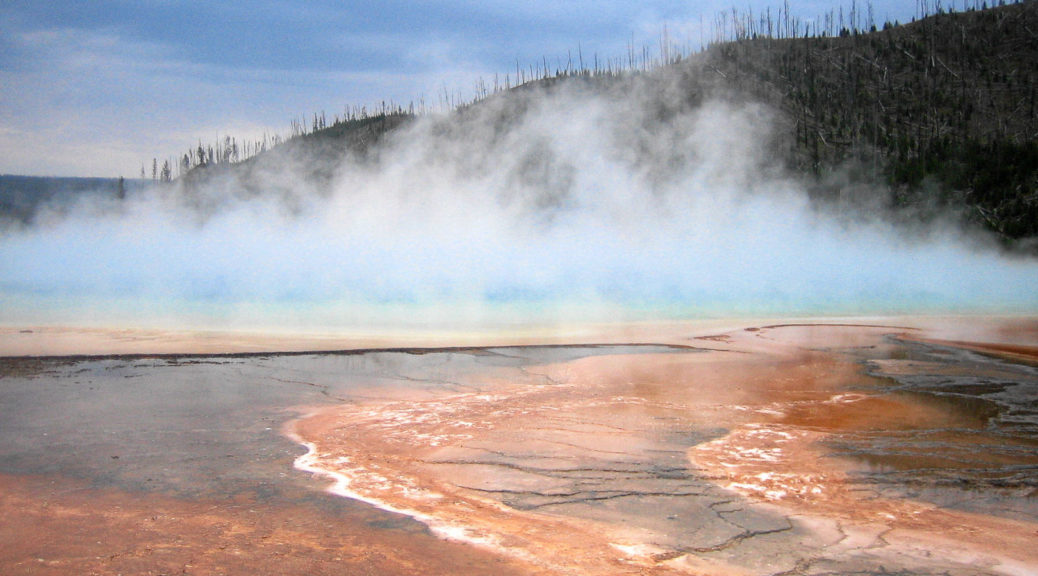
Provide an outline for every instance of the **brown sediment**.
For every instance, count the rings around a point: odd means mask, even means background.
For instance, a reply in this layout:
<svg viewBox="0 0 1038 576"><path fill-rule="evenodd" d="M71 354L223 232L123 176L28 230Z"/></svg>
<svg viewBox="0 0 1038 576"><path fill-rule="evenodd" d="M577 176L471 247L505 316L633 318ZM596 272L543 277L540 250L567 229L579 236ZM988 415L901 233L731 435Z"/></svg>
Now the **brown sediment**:
<svg viewBox="0 0 1038 576"><path fill-rule="evenodd" d="M756 328L707 337L721 348L693 353L607 355L524 369L524 378L504 379L487 393L443 394L418 401L383 400L326 408L294 423L291 433L312 449L305 466L337 476L339 492L415 516L447 539L471 542L553 573L596 574L639 573L754 574L801 570L814 563L867 574L893 567L953 573L1024 573L1038 566L1038 558L1032 548L1038 524L943 509L922 502L881 497L850 480L851 462L829 457L823 444L830 436L861 431L931 429L953 424L956 415L906 396L869 393L875 382L863 373L860 350L879 357L892 345L881 336L908 331L899 327L800 324Z"/></svg>
<svg viewBox="0 0 1038 576"><path fill-rule="evenodd" d="M310 507L275 504L241 496L233 500L179 499L152 493L131 493L109 489L99 489L61 478L0 475L0 573L5 575L132 574L222 574L228 575L283 574L329 575L346 574L529 574L521 564L466 546L447 543L421 532L373 529L349 514L335 514Z"/></svg>
<svg viewBox="0 0 1038 576"><path fill-rule="evenodd" d="M1038 319L1031 317L1010 317L1008 318L962 318L935 323L931 330L920 333L910 333L902 335L906 340L964 349L1033 365L1038 363Z"/></svg>
<svg viewBox="0 0 1038 576"><path fill-rule="evenodd" d="M49 326L0 326L0 357L18 357L172 355L218 355L261 353L300 353L354 350L419 349L530 345L545 346L583 344L599 338L603 343L644 342L663 332L687 330L688 323L666 324L655 323L643 325L631 324L594 326L577 325L521 326L502 331L484 330L445 332L388 331L381 333L340 331L324 333L280 331L276 329L261 331L242 331L183 329L104 328ZM701 321L696 326L729 325L715 321Z"/></svg>
<svg viewBox="0 0 1038 576"><path fill-rule="evenodd" d="M915 341L964 349L1034 365L1038 365L1038 345L1022 345L1003 343L969 342L965 341L921 338L909 338Z"/></svg>

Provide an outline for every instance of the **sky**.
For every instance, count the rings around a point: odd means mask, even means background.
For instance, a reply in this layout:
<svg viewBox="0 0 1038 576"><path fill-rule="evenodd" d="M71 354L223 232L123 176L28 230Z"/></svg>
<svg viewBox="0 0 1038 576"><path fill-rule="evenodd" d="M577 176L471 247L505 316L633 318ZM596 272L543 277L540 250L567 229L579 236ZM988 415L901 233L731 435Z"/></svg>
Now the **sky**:
<svg viewBox="0 0 1038 576"><path fill-rule="evenodd" d="M0 174L96 177L137 177L153 158L177 157L200 142L213 143L227 135L242 139L290 133L291 120L324 111L329 117L353 106L377 107L383 101L405 105L422 102L434 109L444 91L467 99L481 78L486 84L546 59L553 66L579 53L604 60L624 57L629 46L657 48L665 28L674 43L695 47L710 36L714 16L735 6L740 12L782 9L779 1L738 0L610 2L606 1L398 1L367 2L262 0L254 2L146 0L0 0ZM872 0L875 22L910 20L918 9L918 1ZM841 3L803 0L789 3L791 13L807 21L839 8ZM841 6L849 14L851 1Z"/></svg>

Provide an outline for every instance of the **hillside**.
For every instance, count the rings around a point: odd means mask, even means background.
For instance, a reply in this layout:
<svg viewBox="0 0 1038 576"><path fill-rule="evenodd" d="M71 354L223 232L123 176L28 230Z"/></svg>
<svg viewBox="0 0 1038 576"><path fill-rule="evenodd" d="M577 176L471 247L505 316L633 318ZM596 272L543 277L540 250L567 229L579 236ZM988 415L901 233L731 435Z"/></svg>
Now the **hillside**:
<svg viewBox="0 0 1038 576"><path fill-rule="evenodd" d="M867 32L843 30L836 36L777 38L745 34L736 40L714 44L701 53L671 60L649 71L558 71L462 107L438 123L438 138L463 140L505 126L543 92L575 87L607 94L649 89L659 92L644 105L655 108L659 127L671 116L716 96L761 102L779 111L782 130L772 152L789 168L813 181L813 198L821 205L834 204L840 210L894 208L906 219L925 218L934 213L956 213L963 221L993 230L1010 245L1032 244L1038 237L1038 125L1035 82L1038 77L1038 4L1029 1L996 8L934 15L918 21ZM292 161L309 167L297 179L319 187L328 181L344 155L374 159L380 143L408 123L412 115L401 112L347 120L299 136L240 164L205 166L191 170L182 180L189 195L217 177L234 176L239 194L260 194L273 185L269 176ZM632 155L648 144L632 143ZM276 191L291 196L290 184ZM551 170L550 161L537 169Z"/></svg>
<svg viewBox="0 0 1038 576"><path fill-rule="evenodd" d="M1038 117L1036 113L1036 81L1038 77L1038 3L1026 2L994 9L935 15L920 21L865 34L846 33L837 37L786 40L750 39L713 46L696 65L723 77L725 84L781 108L791 124L792 163L799 169L822 177L840 163L856 162L859 170L884 179L896 192L891 201L898 206L937 202L958 207L1009 239L1038 236Z"/></svg>
<svg viewBox="0 0 1038 576"><path fill-rule="evenodd" d="M413 119L413 115L399 112L381 114L336 122L331 126L296 136L266 152L236 163L212 163L196 166L180 179L189 190L201 186L215 178L233 176L245 194L261 194L270 185L269 172L289 166L296 167L302 164L310 167L304 177L309 182L319 186L331 179L334 167L341 162L344 154L364 157L374 152L382 138Z"/></svg>

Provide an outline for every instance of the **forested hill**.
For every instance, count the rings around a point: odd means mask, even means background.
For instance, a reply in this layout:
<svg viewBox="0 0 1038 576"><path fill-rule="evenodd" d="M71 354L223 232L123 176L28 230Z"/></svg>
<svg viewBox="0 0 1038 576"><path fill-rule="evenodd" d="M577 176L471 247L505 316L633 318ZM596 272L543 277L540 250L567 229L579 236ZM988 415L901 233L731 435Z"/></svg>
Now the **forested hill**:
<svg viewBox="0 0 1038 576"><path fill-rule="evenodd" d="M1033 0L992 8L937 14L909 23L882 23L867 30L845 29L824 34L799 32L796 25L781 38L763 33L773 24L748 18L740 24L733 12L734 37L691 55L668 59L645 70L547 70L520 86L460 107L444 121L444 131L463 135L474 117L487 118L487 114L471 114L493 98L514 98L513 105L496 107L499 125L509 125L507 115L523 107L521 95L578 82L612 92L623 91L629 82L659 83L661 109L694 107L711 95L723 94L760 101L779 111L784 132L774 154L814 183L813 194L818 203L835 202L846 206L850 181L867 185L853 187L874 197L852 200L867 207L891 207L905 218L924 218L933 213L954 213L967 222L993 230L1010 244L1038 245L1038 131L1036 81L1038 77L1038 5ZM277 167L290 158L310 160L309 178L319 181L328 178L336 157L348 152L367 157L387 134L397 133L413 116L400 109L367 117L344 119L324 128L315 115L314 129L237 165L208 165L190 170L182 179L188 190L219 174L233 173L248 195L269 184L262 167Z"/></svg>
<svg viewBox="0 0 1038 576"><path fill-rule="evenodd" d="M903 206L937 201L959 208L1007 238L1038 237L1038 128L1036 82L1038 78L1038 3L1031 1L996 8L934 15L918 21L866 33L843 31L839 36L779 40L752 37L711 47L695 65L724 78L726 84L779 107L790 121L794 163L799 169L824 177L833 167L853 160L861 171L876 173L894 187L893 204Z"/></svg>

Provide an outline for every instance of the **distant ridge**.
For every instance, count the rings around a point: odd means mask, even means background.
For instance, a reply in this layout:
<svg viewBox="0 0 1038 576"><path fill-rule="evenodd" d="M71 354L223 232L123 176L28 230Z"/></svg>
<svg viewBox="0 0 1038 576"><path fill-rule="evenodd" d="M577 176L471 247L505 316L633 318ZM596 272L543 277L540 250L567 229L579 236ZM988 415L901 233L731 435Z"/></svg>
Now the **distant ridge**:
<svg viewBox="0 0 1038 576"><path fill-rule="evenodd" d="M8 175L3 173L0 177L0 230L9 225L27 225L33 222L42 208L47 207L54 210L64 210L77 201L87 198L105 198L116 200L137 192L150 185L150 181L114 178L51 177Z"/></svg>

